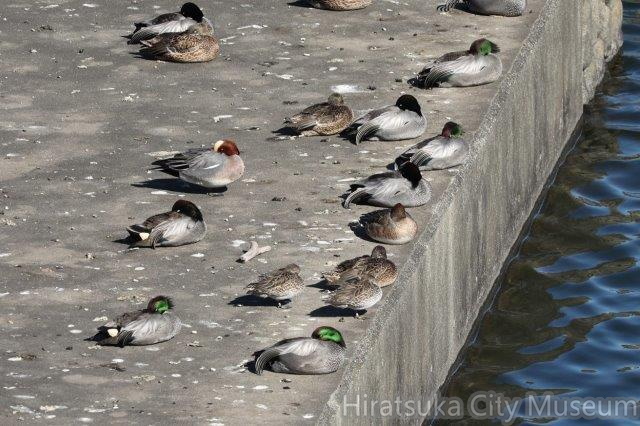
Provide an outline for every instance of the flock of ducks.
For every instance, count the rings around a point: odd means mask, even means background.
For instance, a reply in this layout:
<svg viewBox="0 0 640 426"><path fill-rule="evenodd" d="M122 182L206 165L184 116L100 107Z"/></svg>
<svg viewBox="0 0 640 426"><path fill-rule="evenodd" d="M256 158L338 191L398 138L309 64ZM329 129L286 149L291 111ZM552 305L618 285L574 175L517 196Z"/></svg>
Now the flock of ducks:
<svg viewBox="0 0 640 426"><path fill-rule="evenodd" d="M440 134L416 144L401 153L389 167L390 171L372 175L353 185L344 198L343 206L348 209L352 202L386 208L361 215L360 222L368 237L383 244L407 244L417 235L418 225L405 208L425 205L431 199L431 187L421 172L452 168L465 163L469 150L462 127L454 122L447 122ZM354 114L340 94L332 93L326 102L315 104L284 120L286 126L301 137L343 134L358 144L367 140L398 141L420 137L426 130L427 121L416 98L406 94L399 97L395 104L375 109L354 121ZM135 30L128 37L131 44L143 44L141 53L161 60L180 62L204 62L214 59L219 51L211 22L195 4L188 2L183 5L179 12L164 14L147 21L135 23ZM394 284L398 275L396 265L387 258L386 248L378 244L370 254L344 261L322 276L332 291L324 296L325 302L335 307L353 310L356 317L380 301L383 294L381 288ZM345 360L346 346L343 335L333 327L321 326L309 336L283 340L256 354L255 371L259 375L266 367L275 372L299 374L324 374L336 371ZM486 39L478 39L465 51L447 53L425 67L411 83L422 88L475 86L495 81L503 74L498 45ZM192 149L152 163L157 169L191 184L211 189L222 188L238 180L243 175L245 167L236 143L230 140L219 140L210 148ZM182 323L173 313L173 303L169 297L158 296L151 299L145 309L124 314L99 328L93 339L101 345L149 345L169 340L179 333ZM191 201L178 200L170 211L152 216L143 222L127 228L132 247L170 247L196 243L205 237L207 229L201 210ZM262 276L245 288L247 294L272 299L280 308L305 289L298 264L290 264ZM449 0L438 9L448 11L460 3L473 12L490 15L517 16L524 12L527 0ZM307 0L312 7L331 10L356 10L370 5L373 0Z"/></svg>

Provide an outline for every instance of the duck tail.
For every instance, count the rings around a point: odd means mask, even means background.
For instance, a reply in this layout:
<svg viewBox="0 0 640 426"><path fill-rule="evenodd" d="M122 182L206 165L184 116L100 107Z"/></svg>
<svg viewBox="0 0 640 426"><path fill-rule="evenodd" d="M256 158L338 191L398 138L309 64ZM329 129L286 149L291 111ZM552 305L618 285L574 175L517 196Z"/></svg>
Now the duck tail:
<svg viewBox="0 0 640 426"><path fill-rule="evenodd" d="M135 243L147 240L150 234L150 230L149 230L141 225L135 224L127 228L127 231L131 240Z"/></svg>
<svg viewBox="0 0 640 426"><path fill-rule="evenodd" d="M460 0L448 0L443 4L441 4L437 6L437 10L440 12L448 12L458 4Z"/></svg>
<svg viewBox="0 0 640 426"><path fill-rule="evenodd" d="M361 187L350 193L346 198L343 203L343 207L349 209L352 202L358 201L363 198L367 195L365 188Z"/></svg>
<svg viewBox="0 0 640 426"><path fill-rule="evenodd" d="M374 134L379 130L379 126L371 122L368 122L358 128L355 140L355 144L357 145L364 139Z"/></svg>
<svg viewBox="0 0 640 426"><path fill-rule="evenodd" d="M118 334L112 337L109 333L109 329L114 327L102 326L98 329L98 333L89 340L95 341L98 345L103 346L118 346L123 347L127 345L133 341L133 331L129 330L118 332Z"/></svg>
<svg viewBox="0 0 640 426"><path fill-rule="evenodd" d="M273 348L268 348L261 353L258 357L255 362L255 370L256 374L261 375L267 365L274 359L280 355L280 353L277 349Z"/></svg>
<svg viewBox="0 0 640 426"><path fill-rule="evenodd" d="M157 160L151 163L152 165L156 166L153 170L159 170L170 175L175 177L179 177L179 170L173 169L172 165L176 160L172 158L167 159Z"/></svg>

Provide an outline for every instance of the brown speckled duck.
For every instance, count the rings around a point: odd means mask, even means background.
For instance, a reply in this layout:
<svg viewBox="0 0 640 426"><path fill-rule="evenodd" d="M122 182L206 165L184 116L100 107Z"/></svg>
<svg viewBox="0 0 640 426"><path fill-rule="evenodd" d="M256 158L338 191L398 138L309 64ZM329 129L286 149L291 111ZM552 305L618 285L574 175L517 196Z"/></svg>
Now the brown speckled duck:
<svg viewBox="0 0 640 426"><path fill-rule="evenodd" d="M397 269L394 263L387 259L386 249L382 246L376 246L373 250L371 256L366 255L345 261L336 266L333 271L323 274L323 276L328 283L332 285L343 286L355 278L361 278L368 275L370 280L379 287L384 287L393 284L397 278Z"/></svg>
<svg viewBox="0 0 640 426"><path fill-rule="evenodd" d="M383 294L381 288L373 282L372 277L366 275L362 277L356 277L349 280L347 282L325 298L325 302L335 307L342 308L351 309L355 311L356 318L362 313L379 302Z"/></svg>
<svg viewBox="0 0 640 426"><path fill-rule="evenodd" d="M386 244L404 244L409 242L416 236L418 229L417 223L405 209L402 204L398 203L393 208L374 211L361 216L360 221L367 235L374 240Z"/></svg>
<svg viewBox="0 0 640 426"><path fill-rule="evenodd" d="M247 294L263 297L268 297L278 302L278 307L282 307L282 302L290 300L304 289L304 284L302 279L299 274L301 268L295 264L290 264L285 267L260 276L259 281L250 284L246 286Z"/></svg>
<svg viewBox="0 0 640 426"><path fill-rule="evenodd" d="M348 127L351 123L353 119L353 112L344 102L343 97L337 93L332 93L329 97L327 102L313 105L305 109L301 112L289 118L285 118L285 124L294 131L302 136L325 136L339 133Z"/></svg>
<svg viewBox="0 0 640 426"><path fill-rule="evenodd" d="M190 63L209 62L216 58L219 52L219 45L216 39L212 35L212 28L204 22L193 26L183 33L175 34L161 34L151 39L140 42L145 46L140 51L142 55L151 57L158 60L182 63Z"/></svg>
<svg viewBox="0 0 640 426"><path fill-rule="evenodd" d="M309 4L316 8L337 11L342 11L355 10L364 8L368 6L372 3L372 0L307 0Z"/></svg>

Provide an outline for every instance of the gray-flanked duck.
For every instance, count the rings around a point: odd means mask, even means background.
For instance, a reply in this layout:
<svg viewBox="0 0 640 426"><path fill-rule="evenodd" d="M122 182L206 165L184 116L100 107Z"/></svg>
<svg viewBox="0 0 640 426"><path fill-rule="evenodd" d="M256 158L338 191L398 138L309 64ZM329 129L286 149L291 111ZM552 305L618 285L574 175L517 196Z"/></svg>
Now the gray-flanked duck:
<svg viewBox="0 0 640 426"><path fill-rule="evenodd" d="M445 3L438 6L438 10L441 11L448 12L458 4L465 4L471 12L484 15L496 15L510 17L520 16L523 14L526 7L526 0L447 0Z"/></svg>
<svg viewBox="0 0 640 426"><path fill-rule="evenodd" d="M355 140L356 145L362 141L367 139L376 140L393 141L417 138L423 134L427 126L427 121L423 114L419 103L414 96L405 94L399 97L395 104L371 111L362 117L358 119L351 125L352 133L356 133Z"/></svg>
<svg viewBox="0 0 640 426"><path fill-rule="evenodd" d="M228 140L219 140L210 148L203 148L191 149L168 159L159 160L152 163L159 170L193 184L208 188L222 188L239 179L244 174L244 162L240 156L240 152L235 142Z"/></svg>
<svg viewBox="0 0 640 426"><path fill-rule="evenodd" d="M128 345L132 346L139 345L150 345L170 340L178 334L181 328L181 320L171 312L174 306L171 298L164 296L157 296L148 301L147 309L126 313L100 327L98 332L93 339L100 345L110 345L123 347Z"/></svg>
<svg viewBox="0 0 640 426"><path fill-rule="evenodd" d="M416 85L424 88L441 87L461 87L476 86L490 83L499 79L502 74L502 63L500 58L496 53L500 52L499 46L489 40L483 38L474 41L469 50L447 53L423 68L416 78Z"/></svg>
<svg viewBox="0 0 640 426"><path fill-rule="evenodd" d="M206 233L207 229L201 212L197 206L191 202L186 200L179 200L174 203L171 211L155 215L148 218L140 224L134 224L127 228L133 246L142 247L169 247L178 246L195 243L203 239Z"/></svg>
<svg viewBox="0 0 640 426"><path fill-rule="evenodd" d="M332 373L339 369L345 360L346 352L346 343L341 333L333 327L321 326L316 329L310 337L300 337L285 339L264 350L257 358L255 364L255 370L258 375L262 374L265 367L276 373L315 375Z"/></svg>
<svg viewBox="0 0 640 426"><path fill-rule="evenodd" d="M213 25L204 15L201 9L195 3L188 2L183 4L179 12L166 13L149 20L135 23L135 30L128 37L129 39L128 44L134 44L151 39L161 34L174 33L183 33L192 27L201 24L211 27L211 33L213 33Z"/></svg>
<svg viewBox="0 0 640 426"><path fill-rule="evenodd" d="M416 144L406 150L399 156L395 159L395 168L397 169L407 162L411 162L417 166L423 171L448 169L463 164L467 159L469 152L469 148L468 144L462 136L464 132L461 126L454 122L447 122L443 128L441 134Z"/></svg>
<svg viewBox="0 0 640 426"><path fill-rule="evenodd" d="M375 174L357 183L351 185L351 191L346 197L343 203L344 208L349 208L351 203L354 202L382 207L392 207L399 203L406 207L417 207L425 204L431 199L431 188L429 184L423 177L418 167L410 161L400 166L399 170Z"/></svg>

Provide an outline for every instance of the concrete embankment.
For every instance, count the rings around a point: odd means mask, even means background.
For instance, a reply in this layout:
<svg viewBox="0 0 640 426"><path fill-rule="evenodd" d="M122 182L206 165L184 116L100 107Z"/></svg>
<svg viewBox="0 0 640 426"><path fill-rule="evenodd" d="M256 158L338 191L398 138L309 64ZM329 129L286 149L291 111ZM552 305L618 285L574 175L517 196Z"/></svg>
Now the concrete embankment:
<svg viewBox="0 0 640 426"><path fill-rule="evenodd" d="M608 62L621 46L622 5L620 1L591 0L580 2L560 0L547 0L543 6L486 111L473 140L472 160L462 168L439 202L427 228L413 248L399 281L379 311L343 377L343 381L326 406L321 420L322 424L370 424L372 412L379 416L383 401L420 401L424 411L437 394L464 343L501 269L533 209L538 198L581 117L584 104L591 100ZM399 422L397 418L375 419L376 424ZM370 408L373 401L378 403L377 408Z"/></svg>

